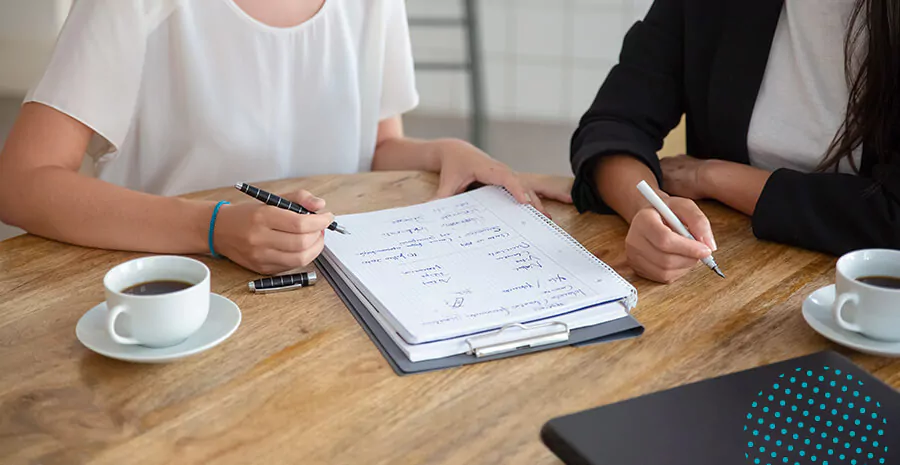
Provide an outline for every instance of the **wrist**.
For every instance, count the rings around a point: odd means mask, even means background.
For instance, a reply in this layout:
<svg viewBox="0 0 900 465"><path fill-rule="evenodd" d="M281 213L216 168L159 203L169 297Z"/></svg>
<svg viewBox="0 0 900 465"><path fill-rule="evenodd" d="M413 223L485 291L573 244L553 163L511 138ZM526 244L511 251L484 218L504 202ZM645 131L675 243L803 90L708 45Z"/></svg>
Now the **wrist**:
<svg viewBox="0 0 900 465"><path fill-rule="evenodd" d="M629 225L637 213L645 208L650 207L649 203L637 189L637 185L642 181L646 181L663 200L667 200L669 196L659 188L657 180L653 172L645 163L630 155L611 155L600 158L593 169L593 173L597 194L608 206L619 214Z"/></svg>
<svg viewBox="0 0 900 465"><path fill-rule="evenodd" d="M697 170L697 187L701 198L710 199L715 199L717 190L717 180L722 178L718 174L721 168L726 162L714 160L703 160Z"/></svg>
<svg viewBox="0 0 900 465"><path fill-rule="evenodd" d="M206 253L218 258L228 257L230 253L229 240L229 231L234 229L233 220L231 216L234 206L229 203L223 203L216 209L215 207L221 202L216 202L212 207L208 213L207 220L208 229L206 239Z"/></svg>
<svg viewBox="0 0 900 465"><path fill-rule="evenodd" d="M427 163L429 167L429 171L436 172L441 171L447 159L457 156L462 152L466 142L458 139L440 139L429 142L431 146L429 152Z"/></svg>
<svg viewBox="0 0 900 465"><path fill-rule="evenodd" d="M214 202L202 202L173 198L176 203L175 209L185 212L180 216L188 222L183 229L186 233L180 235L184 242L180 248L184 250L184 253L193 254L205 254L209 252L208 241L208 229L210 220L215 204Z"/></svg>

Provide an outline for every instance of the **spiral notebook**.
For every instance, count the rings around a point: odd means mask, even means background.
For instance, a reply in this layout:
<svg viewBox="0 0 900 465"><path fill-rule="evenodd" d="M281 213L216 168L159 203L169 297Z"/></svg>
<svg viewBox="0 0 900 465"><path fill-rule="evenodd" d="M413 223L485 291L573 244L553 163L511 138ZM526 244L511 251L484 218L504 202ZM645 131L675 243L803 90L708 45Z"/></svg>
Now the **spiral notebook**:
<svg viewBox="0 0 900 465"><path fill-rule="evenodd" d="M477 345L518 344L524 335L551 343L577 329L628 317L628 312L638 301L633 287L549 219L530 206L517 203L502 187L487 186L452 197L413 206L338 217L337 221L353 233L349 235L328 234L322 257L334 272L330 275L348 284L350 290L411 361L430 360L474 351Z"/></svg>

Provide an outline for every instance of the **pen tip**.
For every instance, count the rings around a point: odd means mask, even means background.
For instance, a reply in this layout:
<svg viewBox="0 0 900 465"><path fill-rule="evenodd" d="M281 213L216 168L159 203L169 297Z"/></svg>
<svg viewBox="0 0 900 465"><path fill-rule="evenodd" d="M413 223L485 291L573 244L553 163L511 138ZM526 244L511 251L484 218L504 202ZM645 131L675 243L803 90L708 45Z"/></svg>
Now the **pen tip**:
<svg viewBox="0 0 900 465"><path fill-rule="evenodd" d="M244 184L239 182L234 185L235 188L239 190L243 188Z"/></svg>
<svg viewBox="0 0 900 465"><path fill-rule="evenodd" d="M726 278L726 276L720 271L718 267L713 270L713 271L722 278Z"/></svg>

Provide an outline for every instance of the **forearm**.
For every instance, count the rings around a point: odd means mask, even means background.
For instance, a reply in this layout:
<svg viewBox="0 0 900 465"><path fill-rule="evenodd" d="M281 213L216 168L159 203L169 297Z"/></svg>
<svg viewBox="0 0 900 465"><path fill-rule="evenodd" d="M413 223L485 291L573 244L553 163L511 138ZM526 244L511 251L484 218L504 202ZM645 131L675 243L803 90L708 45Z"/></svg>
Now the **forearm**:
<svg viewBox="0 0 900 465"><path fill-rule="evenodd" d="M180 253L187 254L202 253L208 250L207 237L209 222L214 203L150 195L133 191L95 179L86 177L62 167L40 167L19 175L21 182L5 183L0 194L0 210L4 221L40 236L78 245L108 249L161 253Z"/></svg>
<svg viewBox="0 0 900 465"><path fill-rule="evenodd" d="M447 152L450 146L459 141L447 139L425 141L406 137L396 137L380 142L375 151L371 170L379 171L400 170L412 170L434 172L439 172L441 165L440 159L443 153Z"/></svg>
<svg viewBox="0 0 900 465"><path fill-rule="evenodd" d="M642 162L629 155L603 157L597 164L595 171L595 180L598 192L605 203L629 223L638 212L649 205L645 198L641 195L636 186L642 181L646 181L662 197L666 199L667 195L660 190L655 176L651 170Z"/></svg>
<svg viewBox="0 0 900 465"><path fill-rule="evenodd" d="M704 188L705 197L716 200L747 215L753 215L760 196L771 173L751 166L737 163L715 160L705 161L700 171L700 181Z"/></svg>
<svg viewBox="0 0 900 465"><path fill-rule="evenodd" d="M900 175L888 175L878 181L869 177L838 173L803 173L781 168L770 175L756 205L752 220L754 234L759 238L837 255L863 248L900 248L900 195Z"/></svg>

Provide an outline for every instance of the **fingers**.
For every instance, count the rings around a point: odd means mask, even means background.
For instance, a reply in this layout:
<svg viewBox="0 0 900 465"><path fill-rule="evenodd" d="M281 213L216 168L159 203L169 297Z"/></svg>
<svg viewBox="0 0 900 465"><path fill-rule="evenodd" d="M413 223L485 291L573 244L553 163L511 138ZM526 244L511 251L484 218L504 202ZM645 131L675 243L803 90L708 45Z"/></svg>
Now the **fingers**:
<svg viewBox="0 0 900 465"><path fill-rule="evenodd" d="M308 246L301 250L287 251L271 247L259 247L253 250L249 257L251 263L250 267L263 274L275 274L309 265L320 255L325 247L325 241L321 234L307 234L299 237L304 237L303 241L309 241ZM282 243L278 247L297 247L297 244Z"/></svg>
<svg viewBox="0 0 900 465"><path fill-rule="evenodd" d="M321 253L324 247L324 238L319 234L311 234L310 236L314 236L318 238L312 241L309 247L300 251L292 252L287 252L273 248L263 247L256 250L252 255L251 260L257 264L252 267L260 272L267 274L275 274L289 270L307 266L315 260Z"/></svg>
<svg viewBox="0 0 900 465"><path fill-rule="evenodd" d="M554 189L536 189L537 194L541 197L557 201L563 203L571 204L573 201L570 191L566 191Z"/></svg>
<svg viewBox="0 0 900 465"><path fill-rule="evenodd" d="M669 283L684 275L696 266L699 260L710 255L711 251L709 247L697 241L685 238L671 230L663 221L660 215L650 207L639 212L633 220L626 241L626 253L630 263L637 273L646 278L660 282Z"/></svg>
<svg viewBox="0 0 900 465"><path fill-rule="evenodd" d="M549 212L545 207L542 202L539 195L533 190L529 190L527 195L531 200L531 204L539 211L547 217L553 219Z"/></svg>
<svg viewBox="0 0 900 465"><path fill-rule="evenodd" d="M571 192L574 178L552 175L545 175L524 174L520 175L524 180L540 197L557 201L564 203L572 203Z"/></svg>
<svg viewBox="0 0 900 465"><path fill-rule="evenodd" d="M265 240L264 247L270 248L287 253L299 253L315 247L317 243L323 241L323 234L320 232L315 232L303 234L295 234L278 231L270 231Z"/></svg>
<svg viewBox="0 0 900 465"><path fill-rule="evenodd" d="M656 248L665 253L679 255L699 260L711 255L711 249L706 245L697 241L686 238L674 232L664 223L662 218L655 210L648 208L641 211L636 215L632 225L637 224L643 237Z"/></svg>
<svg viewBox="0 0 900 465"><path fill-rule="evenodd" d="M537 198L537 194L529 194L529 190L525 186L521 179L514 173L503 165L498 163L491 166L487 169L479 172L476 180L488 184L504 186L519 203L536 205Z"/></svg>
<svg viewBox="0 0 900 465"><path fill-rule="evenodd" d="M263 223L270 228L282 232L296 234L319 233L328 227L334 220L334 215L330 213L316 214L299 214L294 212L273 207L266 206L261 209L264 213Z"/></svg>
<svg viewBox="0 0 900 465"><path fill-rule="evenodd" d="M317 197L305 190L296 190L283 195L281 196L288 200L292 201L301 205L305 208L315 213L325 207L325 201L322 199Z"/></svg>
<svg viewBox="0 0 900 465"><path fill-rule="evenodd" d="M628 245L638 252L645 258L660 268L666 270L685 270L693 268L697 264L698 259L691 257L666 252L658 248L642 236L638 236Z"/></svg>
<svg viewBox="0 0 900 465"><path fill-rule="evenodd" d="M697 240L703 243L712 251L717 250L717 246L712 232L709 220L696 204L687 198L670 198L667 203L671 209Z"/></svg>
<svg viewBox="0 0 900 465"><path fill-rule="evenodd" d="M647 279L662 283L669 284L675 281L690 271L690 268L678 269L666 269L658 265L638 252L639 253L633 253L629 252L628 257L630 266L634 269L637 274Z"/></svg>
<svg viewBox="0 0 900 465"><path fill-rule="evenodd" d="M433 199L439 199L449 197L458 194L461 190L461 183L451 179L442 172L439 182L438 189Z"/></svg>

